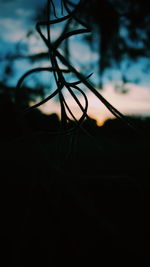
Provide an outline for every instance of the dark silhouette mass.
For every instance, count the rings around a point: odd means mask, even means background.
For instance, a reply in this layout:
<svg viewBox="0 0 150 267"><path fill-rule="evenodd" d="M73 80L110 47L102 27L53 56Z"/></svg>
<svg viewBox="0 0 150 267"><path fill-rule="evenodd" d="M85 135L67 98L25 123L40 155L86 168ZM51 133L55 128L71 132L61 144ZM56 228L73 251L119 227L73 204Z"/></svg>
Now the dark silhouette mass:
<svg viewBox="0 0 150 267"><path fill-rule="evenodd" d="M63 136L58 133L59 120L56 115L47 116L35 110L25 118L24 127L14 123L15 117L3 114L4 123L1 133L1 225L1 258L6 264L12 266L43 265L59 266L60 263L64 263L68 266L76 266L79 262L84 265L89 264L93 265L100 264L106 266L111 263L133 266L139 262L143 267L149 264L149 200L149 158L146 153L150 146L149 135L139 136L129 128L122 125L120 121L113 120L107 122L101 127L94 125L95 134L93 139L81 130ZM150 127L149 119L141 120L137 118L137 122L148 134ZM89 130L90 126L85 120L85 128L89 133L93 133L93 128ZM18 138L18 127L21 131Z"/></svg>

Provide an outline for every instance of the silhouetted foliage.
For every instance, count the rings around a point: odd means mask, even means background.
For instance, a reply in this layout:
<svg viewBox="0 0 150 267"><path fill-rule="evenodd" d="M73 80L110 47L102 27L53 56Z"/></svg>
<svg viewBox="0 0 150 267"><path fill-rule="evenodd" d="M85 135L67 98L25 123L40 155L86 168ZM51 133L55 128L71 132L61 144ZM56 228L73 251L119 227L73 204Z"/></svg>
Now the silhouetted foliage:
<svg viewBox="0 0 150 267"><path fill-rule="evenodd" d="M46 115L44 114L40 111L36 109L29 113L24 117L24 127L26 127L29 132L56 132L60 130L60 121L57 115L58 114L54 114Z"/></svg>
<svg viewBox="0 0 150 267"><path fill-rule="evenodd" d="M105 70L114 68L119 70L121 73L122 81L128 82L128 77L127 72L128 68L140 58L149 58L150 54L149 42L150 30L149 22L150 18L149 11L150 7L148 1L137 0L129 0L125 1L117 0L94 0L88 1L82 0L81 3L83 3L75 16L75 18L81 19L87 23L91 29L91 34L85 34L83 38L99 55L99 78L102 83L103 73L104 75ZM32 62L40 61L44 59L47 59L48 55L47 51L34 54L27 54L24 49L21 48L21 44L20 42L18 48L15 53L7 53L6 58L4 55L1 60L7 59L8 63L4 70L4 80L8 79L9 75L13 73L13 61L21 58L28 59ZM69 39L65 39L63 42L63 50L69 60L71 60L72 54L72 48ZM69 32L72 28L76 29L77 27L75 20L68 20L62 31L64 33ZM43 9L35 11L35 15L34 20L38 21L46 17L46 4ZM26 36L27 40L33 35L35 34L34 31L29 31ZM70 9L75 6L72 1L67 1L68 5ZM148 63L145 62L144 72L149 70ZM121 62L126 62L126 67L122 68L121 66ZM138 77L133 81L138 83ZM56 12L57 10L58 6L56 6Z"/></svg>
<svg viewBox="0 0 150 267"><path fill-rule="evenodd" d="M14 104L13 103L11 97L9 96L9 92L8 95L5 91L5 94L0 94L0 123L1 127L0 133L0 137L10 138L15 137L15 136L20 134L20 128L17 122L17 111Z"/></svg>
<svg viewBox="0 0 150 267"><path fill-rule="evenodd" d="M128 67L138 59L142 57L143 58L149 58L150 54L149 41L150 32L150 28L149 24L150 18L149 9L150 11L150 5L148 1L144 1L138 0L139 1L131 0L124 1L118 0L100 0L102 1L96 0L86 1L82 0L83 4L80 8L78 13L75 17L79 19L82 17L91 29L92 35L85 35L84 38L92 47L92 49L95 49L99 55L99 61L100 79L102 78L104 71L108 68L118 68L121 72L122 80L126 79L126 83L128 80L126 73ZM69 45L69 39L65 39L65 46L66 55L69 59L72 53L73 52L69 49L73 49ZM66 32L73 27L77 26L74 21L69 21L65 29ZM125 70L121 69L120 62L127 61L127 65ZM43 54L35 55L37 60L41 58L47 57L47 53ZM70 8L75 5L70 1ZM149 71L149 66L147 66L145 70Z"/></svg>
<svg viewBox="0 0 150 267"><path fill-rule="evenodd" d="M140 57L149 58L150 54L149 42L150 34L150 25L149 27L150 15L149 11L150 9L150 3L147 1L137 0L139 1L131 0L124 1L118 0L119 1L113 0L93 0L89 1L85 1L81 13L92 29L92 34L90 40L87 39L94 49L95 39L98 43L99 41L98 52L100 56L99 61L101 75L107 67L116 67L120 68L120 62L123 60L128 58L129 62L134 61Z"/></svg>
<svg viewBox="0 0 150 267"><path fill-rule="evenodd" d="M19 80L16 87L15 99L17 107L19 107L20 103L18 96L19 96L22 85L25 79L32 74L35 73L49 71L47 72L52 72L56 86L56 90L43 100L36 104L31 107L26 108L25 112L29 112L50 100L55 96L58 96L59 101L61 109L61 121L62 129L65 131L67 127L67 122L70 121L68 114L69 113L76 123L77 126L80 127L85 118L88 118L88 100L86 95L80 85L81 84L90 90L110 111L114 115L118 118L124 121L128 126L133 127L132 123L122 114L105 99L94 87L88 80L91 77L92 73L87 76L82 75L82 74L69 60L67 55L59 51L59 48L63 42L67 41L70 37L82 34L89 33L90 31L88 24L81 20L75 14L83 7L84 1L80 1L77 5L73 6L75 10L70 10L69 6L70 2L63 0L61 2L61 17L57 18L56 8L55 4L51 1L47 1L47 9L46 20L38 21L36 24L36 30L47 48L50 62L50 67L41 67L32 69L26 72ZM80 109L82 114L78 121L75 116L71 110L62 92L64 88L68 91L72 98ZM63 30L56 40L52 42L51 33L51 26L61 22L67 22ZM70 73L79 80L72 82L66 78L65 73ZM85 106L82 105L74 91L80 93L83 97L85 102ZM70 21L74 21L80 28L75 27L70 28ZM60 66L60 62L67 68L63 70ZM42 31L43 26L46 27L46 32L45 35ZM67 13L67 15L63 15L63 7ZM52 19L52 14L56 18Z"/></svg>

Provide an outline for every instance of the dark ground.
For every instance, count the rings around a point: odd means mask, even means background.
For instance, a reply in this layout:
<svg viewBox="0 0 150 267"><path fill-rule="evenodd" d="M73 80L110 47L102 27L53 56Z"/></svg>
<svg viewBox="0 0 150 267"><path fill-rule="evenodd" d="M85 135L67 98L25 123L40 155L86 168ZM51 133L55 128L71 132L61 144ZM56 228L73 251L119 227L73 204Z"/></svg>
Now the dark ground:
<svg viewBox="0 0 150 267"><path fill-rule="evenodd" d="M69 135L61 135L51 134L47 131L28 131L24 134L19 136L12 135L9 131L1 136L1 185L0 189L1 205L0 209L1 215L0 225L1 235L0 242L2 247L0 260L4 262L1 266L59 266L63 264L67 266L88 266L108 266L112 265L123 266L135 266L139 264L143 266L150 266L149 254L150 248L150 221L149 216L150 194L149 167L149 158L150 142L148 128L144 128L144 135L131 132L126 128L116 126L109 128L109 124L102 129L96 128L94 139L80 132Z"/></svg>

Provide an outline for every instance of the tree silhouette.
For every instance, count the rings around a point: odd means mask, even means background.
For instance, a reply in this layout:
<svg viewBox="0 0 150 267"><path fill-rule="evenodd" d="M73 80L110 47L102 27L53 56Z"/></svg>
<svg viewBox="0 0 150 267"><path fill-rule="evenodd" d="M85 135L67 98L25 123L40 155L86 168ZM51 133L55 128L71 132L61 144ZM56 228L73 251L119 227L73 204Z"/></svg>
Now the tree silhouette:
<svg viewBox="0 0 150 267"><path fill-rule="evenodd" d="M102 71L107 65L111 65L111 61L113 60L117 62L126 55L131 59L135 60L139 56L145 57L149 56L150 52L148 43L150 31L150 27L148 21L150 20L150 16L149 12L150 6L149 2L138 0L139 1L131 0L124 1L106 0L99 1L97 0L94 0L86 2L85 1L84 8L80 11L84 13L85 18L91 26L94 33L93 36L96 34L97 29L100 36L100 46L99 44L100 55L102 56L101 65Z"/></svg>
<svg viewBox="0 0 150 267"><path fill-rule="evenodd" d="M149 23L150 19L149 8L150 10L149 2L146 3L140 0L136 1L132 0L125 1L105 0L100 1L96 0L89 1L83 1L83 4L79 10L78 14L76 16L77 18L82 17L82 21L88 22L88 24L92 31L92 35L85 35L85 40L91 45L93 50L95 41L99 43L97 50L99 57L99 64L100 76L102 76L104 72L107 68L111 68L116 67L120 70L120 63L126 59L128 59L128 65L131 64L140 57L149 58L150 54L149 44L150 28ZM70 52L69 49L69 39L66 39L66 54ZM66 29L72 28L73 21L69 21ZM122 79L125 83L126 76L124 72L122 74ZM69 1L68 3L73 6L73 2ZM147 66L147 71L149 70L149 66Z"/></svg>
<svg viewBox="0 0 150 267"><path fill-rule="evenodd" d="M111 71L112 68L118 69L123 83L128 82L129 78L127 74L128 68L140 58L145 59L149 58L150 54L149 43L150 29L149 22L150 18L149 11L149 2L138 0L128 0L124 2L120 0L102 0L100 1L96 0L86 1L82 0L78 13L74 16L79 20L82 16L82 23L85 22L91 30L91 35L87 34L83 35L83 39L87 43L96 51L99 56L99 79L102 87L103 76L105 75L105 71L109 69L110 71L109 78L112 78ZM36 54L28 55L22 53L20 48L16 54L8 54L6 58L9 58L9 63L22 57L28 59L32 62L39 62L48 58L48 52L40 52ZM72 58L72 48L70 45L70 38L63 39L63 50L68 60ZM76 20L68 20L66 23L62 32L67 32L71 29L76 28L78 24ZM47 9L46 4L41 10L37 10L37 14L35 15L34 20L40 20L44 18ZM7 64L5 71L5 80L10 74L12 75L13 64ZM66 1L67 5L70 10L73 9L78 1ZM146 60L142 67L142 70L149 72L149 64ZM36 32L29 30L27 33L26 37L29 38ZM58 0L55 5L55 12L51 11L51 12L56 14L59 7ZM132 82L139 82L139 77L136 77ZM126 62L125 67L121 67L123 62ZM81 72L83 68L80 66ZM19 43L21 49L21 42L20 44Z"/></svg>

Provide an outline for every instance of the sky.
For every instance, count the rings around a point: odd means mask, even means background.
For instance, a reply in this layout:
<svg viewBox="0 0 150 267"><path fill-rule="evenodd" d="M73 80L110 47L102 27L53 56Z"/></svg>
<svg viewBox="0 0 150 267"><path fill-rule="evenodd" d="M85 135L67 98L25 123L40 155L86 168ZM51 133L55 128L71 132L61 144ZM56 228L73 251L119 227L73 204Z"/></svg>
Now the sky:
<svg viewBox="0 0 150 267"><path fill-rule="evenodd" d="M46 51L46 49L39 37L36 33L32 35L27 39L26 35L28 31L35 31L35 21L33 18L35 15L35 11L42 7L47 0L0 0L0 60L0 69L2 69L6 62L2 60L5 54L15 51L17 42L25 43L28 39L28 54L37 53ZM128 76L131 81L137 78L140 78L140 83L136 84L133 82L128 82L124 88L126 93L122 94L117 88L122 87L119 71L115 69L111 70L111 74L113 77L113 81L108 80L106 76L104 79L105 81L103 90L97 86L96 88L108 101L122 112L122 113L130 115L139 115L150 116L150 77L149 73L141 71L144 65L146 59L141 59L131 65L128 71ZM93 75L91 81L97 80L97 75L98 57L97 53L87 46L81 37L72 37L70 44L72 48L72 56L74 64L78 68L83 67L87 75L93 71ZM108 110L104 106L89 90L85 90L87 96L89 101L89 105L88 114L96 119L100 125L104 120L112 116ZM9 80L8 83L14 86L17 84L17 80L27 71L32 68L42 66L49 66L48 61L42 62L30 63L24 60L19 60L14 63L15 73ZM59 113L60 110L58 102L52 100L41 107L42 111L49 113L54 112ZM67 102L78 119L80 117L81 113L79 109L73 101L70 95L66 91L65 95ZM56 27L52 29L53 39L60 33L60 28ZM2 71L0 72L0 81L2 77ZM82 97L78 96L81 102L82 102Z"/></svg>

